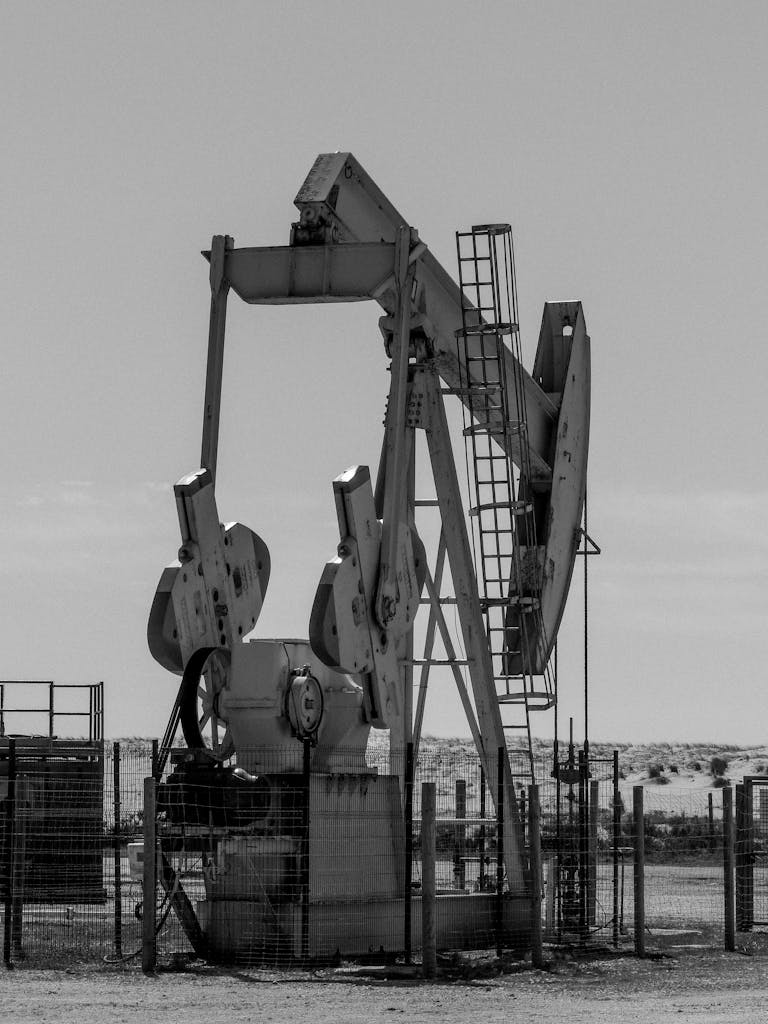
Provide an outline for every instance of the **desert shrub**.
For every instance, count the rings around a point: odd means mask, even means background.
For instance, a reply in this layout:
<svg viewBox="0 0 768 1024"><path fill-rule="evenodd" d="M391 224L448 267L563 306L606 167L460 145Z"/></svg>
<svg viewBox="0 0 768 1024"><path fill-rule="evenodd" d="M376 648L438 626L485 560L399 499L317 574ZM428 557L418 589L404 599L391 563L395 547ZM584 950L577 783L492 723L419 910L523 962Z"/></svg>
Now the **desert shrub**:
<svg viewBox="0 0 768 1024"><path fill-rule="evenodd" d="M696 772L701 771L702 767L700 761L694 760L686 766L688 769Z"/></svg>
<svg viewBox="0 0 768 1024"><path fill-rule="evenodd" d="M679 772L678 766L676 764L672 764L669 769L671 773L678 774Z"/></svg>
<svg viewBox="0 0 768 1024"><path fill-rule="evenodd" d="M729 785L729 781L725 777L721 776L714 776L713 779L712 784L714 788L721 788L725 787Z"/></svg>
<svg viewBox="0 0 768 1024"><path fill-rule="evenodd" d="M663 765L659 763L650 763L647 768L648 777L651 779L658 779L663 774L664 769Z"/></svg>
<svg viewBox="0 0 768 1024"><path fill-rule="evenodd" d="M716 778L724 776L728 766L728 760L722 756L714 755L710 760L709 766L711 775Z"/></svg>

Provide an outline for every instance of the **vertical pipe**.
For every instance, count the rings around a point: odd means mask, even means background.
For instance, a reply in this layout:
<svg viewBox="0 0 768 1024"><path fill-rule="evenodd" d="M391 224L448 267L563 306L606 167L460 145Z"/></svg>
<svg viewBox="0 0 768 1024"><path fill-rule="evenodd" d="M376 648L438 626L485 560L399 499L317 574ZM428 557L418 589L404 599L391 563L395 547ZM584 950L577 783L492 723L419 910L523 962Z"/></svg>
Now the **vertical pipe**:
<svg viewBox="0 0 768 1024"><path fill-rule="evenodd" d="M113 780L114 802L114 840L113 844L114 862L114 946L116 956L122 957L122 888L121 865L121 803L120 780L120 742L113 742Z"/></svg>
<svg viewBox="0 0 768 1024"><path fill-rule="evenodd" d="M145 973L153 973L156 968L157 959L156 936L156 889L157 867L156 824L156 782L154 776L144 779L143 860L143 887L142 944L142 968Z"/></svg>
<svg viewBox="0 0 768 1024"><path fill-rule="evenodd" d="M583 563L584 567L583 586L584 612L584 634L583 638L584 658L584 750L589 751L589 667L588 656L589 652L588 643L588 559L589 555L588 546L588 516L587 485L585 480L583 512Z"/></svg>
<svg viewBox="0 0 768 1024"><path fill-rule="evenodd" d="M504 770L505 748L500 746L498 750L497 773L497 853L496 876L496 901L495 905L497 956L502 957L503 947L503 899L504 877L504 830L505 826L504 809Z"/></svg>
<svg viewBox="0 0 768 1024"><path fill-rule="evenodd" d="M54 709L54 683L52 680L49 684L49 706L48 710L49 724L49 738L53 738L54 734L54 720L55 716Z"/></svg>
<svg viewBox="0 0 768 1024"><path fill-rule="evenodd" d="M160 780L158 776L160 774L159 769L159 746L157 738L152 740L151 765L151 771L152 777L156 779L159 783Z"/></svg>
<svg viewBox="0 0 768 1024"><path fill-rule="evenodd" d="M634 934L636 955L641 958L645 956L645 909L644 886L644 831L643 786L634 786L633 791L634 849Z"/></svg>
<svg viewBox="0 0 768 1024"><path fill-rule="evenodd" d="M4 960L7 966L11 964L11 938L13 927L14 889L15 808L16 784L16 762L15 739L11 738L8 742L8 784L6 804L6 826L5 830L6 838L6 885L4 911Z"/></svg>
<svg viewBox="0 0 768 1024"><path fill-rule="evenodd" d="M541 821L538 785L530 785L528 791L530 864L531 870L531 936L532 962L534 967L540 968L544 966L543 949L541 902L542 896Z"/></svg>
<svg viewBox="0 0 768 1024"><path fill-rule="evenodd" d="M412 960L412 887L413 855L413 797L414 775L414 745L412 741L406 745L406 755L404 801L405 826L404 919L404 954L406 963L410 964Z"/></svg>
<svg viewBox="0 0 768 1024"><path fill-rule="evenodd" d="M422 783L421 797L422 825L421 834L422 856L422 920L423 974L424 978L435 978L437 969L436 950L436 885L435 870L436 848L436 783Z"/></svg>
<svg viewBox="0 0 768 1024"><path fill-rule="evenodd" d="M466 826L457 822L455 826L455 845L456 883L458 889L464 890L466 886ZM455 815L457 819L466 819L466 781L458 778L455 783Z"/></svg>
<svg viewBox="0 0 768 1024"><path fill-rule="evenodd" d="M302 845L301 868L301 955L303 960L307 961L309 957L310 851L310 800L311 778L310 772L311 752L311 739L305 738L303 742L303 758Z"/></svg>
<svg viewBox="0 0 768 1024"><path fill-rule="evenodd" d="M618 948L620 923L619 918L619 849L621 837L621 800L619 788L619 759L618 750L613 750L613 792L612 796L613 826L612 844L613 892L612 918L613 924L613 946Z"/></svg>
<svg viewBox="0 0 768 1024"><path fill-rule="evenodd" d="M726 951L735 951L736 933L734 890L734 846L732 800L732 791L730 787L722 789L723 809L723 857L724 879L724 944Z"/></svg>

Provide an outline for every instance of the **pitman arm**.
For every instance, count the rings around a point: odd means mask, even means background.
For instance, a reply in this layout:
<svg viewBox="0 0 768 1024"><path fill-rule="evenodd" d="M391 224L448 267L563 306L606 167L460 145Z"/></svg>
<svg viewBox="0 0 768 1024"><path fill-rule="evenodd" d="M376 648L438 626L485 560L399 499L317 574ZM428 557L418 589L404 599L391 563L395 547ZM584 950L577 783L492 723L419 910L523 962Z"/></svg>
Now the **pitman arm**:
<svg viewBox="0 0 768 1024"><path fill-rule="evenodd" d="M265 543L249 528L239 523L220 525L210 470L203 469L181 479L174 487L182 539L178 560L164 570L153 601L148 624L148 641L151 653L158 663L180 675L193 653L201 648L226 647L230 649L252 630L260 613L270 573L270 557Z"/></svg>
<svg viewBox="0 0 768 1024"><path fill-rule="evenodd" d="M369 469L365 465L351 468L334 480L333 485L341 539L337 557L326 564L316 594L310 618L310 642L314 651L324 664L358 677L364 689L367 717L374 727L386 729L401 712L399 666L396 648L400 634L396 629L384 630L376 620L374 606L381 548L382 526L376 515ZM423 546L413 533L409 538L413 556L413 571L402 574L402 599L417 603L423 580L425 562Z"/></svg>

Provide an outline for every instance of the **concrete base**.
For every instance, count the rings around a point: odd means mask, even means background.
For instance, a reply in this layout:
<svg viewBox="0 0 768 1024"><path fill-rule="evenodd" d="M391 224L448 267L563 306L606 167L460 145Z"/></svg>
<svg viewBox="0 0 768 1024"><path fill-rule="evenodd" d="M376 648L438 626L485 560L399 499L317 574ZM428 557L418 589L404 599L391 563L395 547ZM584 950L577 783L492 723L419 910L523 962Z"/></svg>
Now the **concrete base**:
<svg viewBox="0 0 768 1024"><path fill-rule="evenodd" d="M303 923L301 906L296 903L277 905L259 901L218 900L200 902L196 910L207 939L211 958L220 962L251 963L269 963L302 958ZM404 899L373 899L359 902L335 900L310 904L307 926L307 955L314 960L327 960L335 956L354 957L374 952L401 953L404 948ZM437 896L437 944L439 949L474 949L492 947L496 942L496 898L494 894L457 893ZM503 902L504 946L523 950L528 947L530 930L530 899L506 896ZM421 947L421 897L412 898L412 946L415 951Z"/></svg>

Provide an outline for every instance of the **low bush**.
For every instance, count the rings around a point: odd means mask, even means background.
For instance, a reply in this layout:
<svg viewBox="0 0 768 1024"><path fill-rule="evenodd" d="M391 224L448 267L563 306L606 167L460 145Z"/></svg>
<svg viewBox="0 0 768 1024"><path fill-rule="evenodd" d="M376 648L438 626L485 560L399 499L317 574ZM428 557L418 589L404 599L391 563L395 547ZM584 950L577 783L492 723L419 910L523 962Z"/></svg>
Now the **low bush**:
<svg viewBox="0 0 768 1024"><path fill-rule="evenodd" d="M710 760L709 766L711 775L715 778L724 776L728 766L728 760L722 756L714 755Z"/></svg>

